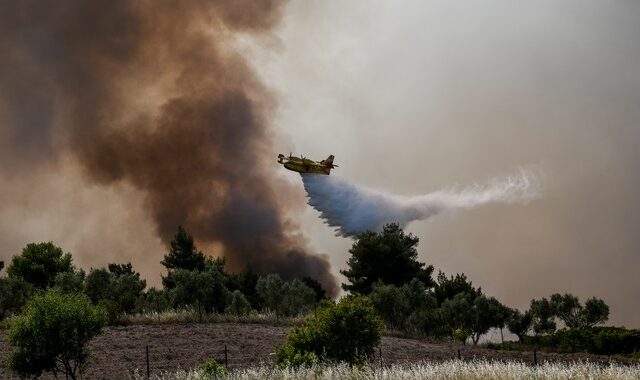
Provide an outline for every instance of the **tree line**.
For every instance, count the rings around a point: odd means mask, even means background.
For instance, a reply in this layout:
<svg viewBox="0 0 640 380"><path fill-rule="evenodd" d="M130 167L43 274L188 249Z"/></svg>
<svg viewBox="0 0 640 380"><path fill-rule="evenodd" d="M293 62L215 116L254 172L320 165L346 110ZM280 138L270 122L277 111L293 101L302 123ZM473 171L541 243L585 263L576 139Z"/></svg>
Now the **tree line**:
<svg viewBox="0 0 640 380"><path fill-rule="evenodd" d="M310 315L303 323L292 330L284 346L276 349L276 362L285 365L302 365L324 360L361 363L368 358L379 341L382 326L413 336L477 343L492 328L507 329L517 336L520 342L570 350L585 348L588 352L625 353L640 350L640 331L617 328L593 328L608 320L609 308L603 300L592 297L582 303L572 294L554 294L547 298L533 299L527 311L510 308L477 287L462 273L448 276L441 271L434 277L434 267L418 261L418 238L392 223L385 226L381 232L367 232L359 235L350 250L346 269L341 272L347 280L341 287L349 294L337 302L330 300L319 282L309 277L283 279L277 273L258 274L248 269L235 274L226 270L224 258L213 258L198 250L192 237L180 226L161 262L166 269L161 288L149 287L130 263L122 264L113 263L101 268L92 268L87 272L74 266L72 256L50 242L28 244L19 255L14 256L0 280L0 319L16 315L10 322L9 342L15 347L9 358L8 366L21 375L38 375L44 371L62 372L73 378L77 369L81 370L87 359L86 343L99 332L103 323L117 323L123 314L142 313L161 313L169 309L189 308L201 317L210 313L228 313L242 316L259 311L272 313L279 317ZM43 331L42 324L52 328ZM65 341L70 345L51 343Z"/></svg>
<svg viewBox="0 0 640 380"><path fill-rule="evenodd" d="M294 316L308 313L327 295L319 282L309 277L296 278L286 281L277 274L259 275L248 269L239 273L227 272L223 258L213 258L198 250L193 238L180 226L161 262L168 272L162 276L162 288L147 288L146 283L130 264L110 264L102 268L91 268L88 273L74 266L72 256L50 242L28 244L19 255L13 257L7 269L7 277L0 277L0 319L18 312L33 292L53 289L65 293L84 293L95 304L105 308L110 322L116 322L123 313L163 312L168 309L193 308L200 316L209 313L229 313L245 315L253 311L273 312L278 316ZM456 339L475 343L492 328L506 328L522 340L532 333L537 335L554 333L560 321L567 328L591 327L608 320L609 308L603 300L591 297L583 304L573 294L553 294L549 298L533 299L525 312L509 308L477 287L463 274L448 276L440 272L433 278L434 267L418 261L418 238L405 232L396 224L388 224L380 233L368 232L361 234L351 248L346 270L341 271L348 281L341 286L349 293L369 297L388 328L419 336Z"/></svg>
<svg viewBox="0 0 640 380"><path fill-rule="evenodd" d="M485 294L480 287L475 287L464 273L448 276L441 272L433 279L434 268L418 261L417 247L419 239L411 234L405 234L398 224L388 224L381 233L369 232L362 234L350 250L347 270L342 271L349 282L342 287L348 292L369 296L376 310L389 327L412 335L455 339L464 343L469 340L475 344L492 328L502 329L506 327L523 341L532 331L535 335L554 333L559 319L567 328L589 327L607 321L610 309L603 300L591 297L582 305L576 296L569 294L553 294L550 298L532 299L529 310L523 312L507 307L495 298Z"/></svg>
<svg viewBox="0 0 640 380"><path fill-rule="evenodd" d="M50 242L28 244L19 255L14 256L7 268L7 277L0 277L0 319L19 312L31 295L50 289L64 293L81 293L86 295L94 305L99 305L107 312L108 321L115 323L122 314L155 312L160 313L169 309L192 308L200 315L208 313L228 313L244 315L252 311L270 312L285 317L307 313L320 301L326 297L326 292L317 281L309 277L294 278L288 281L273 273L260 276L249 269L238 273L231 273L226 270L224 258L211 258L196 248L192 237L180 226L170 245L170 249L161 262L168 272L162 278L162 288L147 288L146 282L130 263L122 264L113 263L101 268L91 268L88 273L74 266L72 256Z"/></svg>

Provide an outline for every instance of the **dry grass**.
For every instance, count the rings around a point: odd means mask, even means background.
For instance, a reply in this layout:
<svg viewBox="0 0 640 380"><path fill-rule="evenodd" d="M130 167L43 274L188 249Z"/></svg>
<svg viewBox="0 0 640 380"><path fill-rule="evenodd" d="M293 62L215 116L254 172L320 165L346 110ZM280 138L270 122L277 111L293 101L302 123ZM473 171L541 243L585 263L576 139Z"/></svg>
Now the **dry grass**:
<svg viewBox="0 0 640 380"><path fill-rule="evenodd" d="M628 366L618 364L600 365L588 362L566 363L546 363L536 367L530 366L520 362L493 362L481 360L475 361L467 361L451 360L442 362L426 362L393 366L386 368L368 368L360 369L342 365L319 366L307 369L275 369L267 366L232 371L228 374L214 377L218 380L255 380L259 379L306 380L352 379L357 380L417 380L421 379L448 380L475 380L486 379L509 380L532 379L540 380L581 379L624 380L640 379L640 365ZM187 371L182 370L175 372L168 372L150 377L154 380L198 380L211 378L196 370ZM146 378L139 373L133 376L135 380L141 380Z"/></svg>
<svg viewBox="0 0 640 380"><path fill-rule="evenodd" d="M170 324L193 323L240 323L263 324L278 326L290 326L301 322L304 318L303 316L297 317L279 317L272 313L259 313L253 312L246 315L239 315L223 313L200 314L195 309L177 309L160 312L149 312L134 314L124 314L118 320L117 325L153 325Z"/></svg>

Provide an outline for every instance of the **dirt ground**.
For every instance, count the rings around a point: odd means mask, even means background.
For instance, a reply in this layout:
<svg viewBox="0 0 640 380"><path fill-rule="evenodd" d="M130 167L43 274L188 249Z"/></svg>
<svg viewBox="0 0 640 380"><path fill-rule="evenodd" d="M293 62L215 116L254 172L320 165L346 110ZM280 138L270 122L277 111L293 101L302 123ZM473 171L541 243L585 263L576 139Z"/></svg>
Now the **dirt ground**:
<svg viewBox="0 0 640 380"><path fill-rule="evenodd" d="M229 369L256 366L262 363L272 366L274 346L282 345L290 327L271 326L260 324L241 324L222 323L218 324L150 325L140 325L107 328L103 334L92 341L90 347L92 356L82 379L128 379L136 368L142 373L146 373L146 346L149 346L150 373L181 368L185 369L197 367L208 358L214 358L220 362L224 362L224 350L226 344ZM372 365L380 365L380 351L382 355L382 365L388 365L394 363L428 360L438 361L457 357L459 349L462 359L483 358L495 360L504 360L513 359L528 362L533 362L533 354L529 352L498 351L489 349L441 343L436 344L423 341L384 336L380 348L376 352ZM565 361L586 360L607 362L609 358L580 354L538 353L538 361ZM4 331L0 331L0 359L4 362L10 348ZM6 369L0 368L0 379L14 379Z"/></svg>

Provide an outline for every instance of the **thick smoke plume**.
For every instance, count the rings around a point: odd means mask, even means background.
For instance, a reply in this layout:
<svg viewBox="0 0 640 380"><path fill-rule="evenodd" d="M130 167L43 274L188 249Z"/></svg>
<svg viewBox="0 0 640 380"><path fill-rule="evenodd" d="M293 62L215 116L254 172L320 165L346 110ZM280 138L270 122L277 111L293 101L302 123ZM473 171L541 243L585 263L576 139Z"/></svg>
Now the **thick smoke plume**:
<svg viewBox="0 0 640 380"><path fill-rule="evenodd" d="M284 215L285 210L277 195L287 186L273 179L271 141L268 126L275 103L244 59L233 48L233 37L239 33L258 35L268 33L281 17L283 1L118 1L100 2L72 1L28 1L2 2L0 9L0 133L2 140L4 172L21 173L70 155L82 166L87 180L104 186L125 182L143 193L157 233L167 243L180 223L201 243L219 248L233 270L248 266L260 272L275 271L288 276L309 275L319 279L333 294L336 288L326 257L313 254ZM131 252L131 255L148 255L152 252Z"/></svg>
<svg viewBox="0 0 640 380"><path fill-rule="evenodd" d="M383 225L392 222L399 223L402 228L411 221L422 220L441 213L458 209L466 209L489 203L507 203L526 202L538 196L541 189L541 176L530 170L521 170L516 175L494 179L483 185L476 185L459 190L455 189L437 191L425 195L409 196L392 195L383 191L359 186L333 176L301 174L309 198L307 203L318 210L329 226L336 227L337 235L353 237L365 231L380 231Z"/></svg>

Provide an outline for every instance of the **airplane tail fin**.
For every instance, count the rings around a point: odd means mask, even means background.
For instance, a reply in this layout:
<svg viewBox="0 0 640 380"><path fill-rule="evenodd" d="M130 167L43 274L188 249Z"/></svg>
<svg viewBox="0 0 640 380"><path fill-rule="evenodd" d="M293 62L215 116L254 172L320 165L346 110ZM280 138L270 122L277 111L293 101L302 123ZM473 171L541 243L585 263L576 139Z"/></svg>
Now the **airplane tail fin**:
<svg viewBox="0 0 640 380"><path fill-rule="evenodd" d="M334 155L330 155L327 159L321 161L321 164L324 165L323 172L328 175L329 173L330 175L330 170L335 167L337 167L337 165L333 165L334 157L335 159Z"/></svg>
<svg viewBox="0 0 640 380"><path fill-rule="evenodd" d="M321 161L321 163L326 165L329 164L332 164L334 160L334 155L330 155L327 159ZM331 165L328 165L329 166Z"/></svg>

